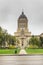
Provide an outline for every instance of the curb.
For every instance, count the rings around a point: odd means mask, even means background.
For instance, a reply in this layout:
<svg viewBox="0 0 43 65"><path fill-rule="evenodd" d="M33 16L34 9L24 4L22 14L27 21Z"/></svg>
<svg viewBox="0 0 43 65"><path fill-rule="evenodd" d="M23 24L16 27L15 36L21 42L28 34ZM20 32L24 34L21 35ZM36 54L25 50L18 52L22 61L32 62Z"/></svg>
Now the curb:
<svg viewBox="0 0 43 65"><path fill-rule="evenodd" d="M0 54L0 56L43 56L43 54Z"/></svg>

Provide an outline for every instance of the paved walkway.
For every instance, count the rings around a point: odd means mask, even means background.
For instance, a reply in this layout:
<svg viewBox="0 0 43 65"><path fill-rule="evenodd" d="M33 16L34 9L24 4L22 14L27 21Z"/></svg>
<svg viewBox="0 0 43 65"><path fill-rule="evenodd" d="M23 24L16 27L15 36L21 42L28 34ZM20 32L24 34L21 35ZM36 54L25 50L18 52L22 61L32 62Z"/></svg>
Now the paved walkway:
<svg viewBox="0 0 43 65"><path fill-rule="evenodd" d="M23 49L22 48L19 54L27 54L25 50Z"/></svg>

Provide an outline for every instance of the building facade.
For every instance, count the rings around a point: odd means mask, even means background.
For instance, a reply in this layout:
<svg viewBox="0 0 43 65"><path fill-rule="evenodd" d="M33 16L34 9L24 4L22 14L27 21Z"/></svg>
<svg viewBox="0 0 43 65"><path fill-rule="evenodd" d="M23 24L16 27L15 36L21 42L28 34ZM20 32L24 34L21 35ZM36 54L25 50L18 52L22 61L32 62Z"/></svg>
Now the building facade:
<svg viewBox="0 0 43 65"><path fill-rule="evenodd" d="M25 14L24 13L23 11L19 17L17 22L18 22L17 32L15 32L15 35L16 37L19 41L19 47L21 48L25 48L27 44L27 40L28 40L32 37L31 33L28 28L28 20ZM39 38L40 35L35 35Z"/></svg>
<svg viewBox="0 0 43 65"><path fill-rule="evenodd" d="M31 37L31 32L29 32L28 27L28 20L24 13L25 12L22 12L18 19L18 25L17 32L15 32L15 35L16 37L19 41L21 43L18 45L22 48L23 48L27 45L26 41L27 43L27 39Z"/></svg>

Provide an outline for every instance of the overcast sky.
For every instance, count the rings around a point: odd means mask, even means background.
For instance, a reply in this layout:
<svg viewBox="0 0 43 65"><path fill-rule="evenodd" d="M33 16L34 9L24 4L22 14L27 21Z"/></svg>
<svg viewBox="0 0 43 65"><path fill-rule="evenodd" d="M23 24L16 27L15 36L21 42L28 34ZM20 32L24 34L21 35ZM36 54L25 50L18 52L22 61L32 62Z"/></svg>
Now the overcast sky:
<svg viewBox="0 0 43 65"><path fill-rule="evenodd" d="M19 15L20 17L20 15L22 11L23 8L24 12L28 19L28 24L29 32L30 30L32 34L36 34L37 35L42 33L43 31L43 0L0 0L0 26L3 26L1 27L8 30L8 33L12 34L17 31L17 26L18 20L17 22Z"/></svg>

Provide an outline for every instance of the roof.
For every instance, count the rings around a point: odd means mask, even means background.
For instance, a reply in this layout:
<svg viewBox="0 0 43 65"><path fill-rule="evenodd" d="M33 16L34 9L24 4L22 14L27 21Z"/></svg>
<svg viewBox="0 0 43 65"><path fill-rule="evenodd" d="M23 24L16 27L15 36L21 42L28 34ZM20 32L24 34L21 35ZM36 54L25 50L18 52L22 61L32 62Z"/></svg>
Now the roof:
<svg viewBox="0 0 43 65"><path fill-rule="evenodd" d="M27 19L27 18L22 10L22 13L19 17L19 19L23 18Z"/></svg>

